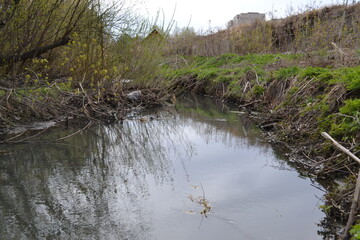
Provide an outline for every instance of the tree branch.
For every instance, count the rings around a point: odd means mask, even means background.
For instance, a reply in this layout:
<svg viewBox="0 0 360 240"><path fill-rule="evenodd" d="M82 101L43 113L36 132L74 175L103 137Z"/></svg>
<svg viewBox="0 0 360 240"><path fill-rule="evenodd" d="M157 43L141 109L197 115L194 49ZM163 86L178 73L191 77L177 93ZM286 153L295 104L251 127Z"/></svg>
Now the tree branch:
<svg viewBox="0 0 360 240"><path fill-rule="evenodd" d="M66 36L55 42L51 44L46 46L33 49L20 55L0 56L0 66L2 66L6 65L10 63L14 63L22 61L29 59L38 57L43 54L51 50L60 46L66 45L70 41L70 37Z"/></svg>

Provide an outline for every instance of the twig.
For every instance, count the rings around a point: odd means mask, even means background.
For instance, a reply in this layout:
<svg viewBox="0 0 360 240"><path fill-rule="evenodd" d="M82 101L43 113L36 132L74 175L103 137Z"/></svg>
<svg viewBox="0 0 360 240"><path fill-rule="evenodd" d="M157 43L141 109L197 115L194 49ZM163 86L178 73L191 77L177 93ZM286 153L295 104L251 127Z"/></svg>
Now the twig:
<svg viewBox="0 0 360 240"><path fill-rule="evenodd" d="M12 140L21 136L25 133L27 132L25 131L24 131L19 134L17 134L17 135L5 140L5 141L2 142L7 142Z"/></svg>
<svg viewBox="0 0 360 240"><path fill-rule="evenodd" d="M18 137L24 133L27 131L25 131L22 133L16 136L11 138L4 141L6 143L20 143L35 137L38 136L43 133L50 128L52 127L48 127L44 129L43 130L36 134L25 138L17 141L10 141L13 139Z"/></svg>
<svg viewBox="0 0 360 240"><path fill-rule="evenodd" d="M63 137L57 139L46 141L24 141L39 135L48 129L50 128L47 128L43 130L39 133L33 136L31 136L27 138L17 141L13 141L1 142L4 143L48 143L57 142L66 139L75 135L83 131L89 127L92 123L92 121L88 121L90 122L83 128L77 131Z"/></svg>
<svg viewBox="0 0 360 240"><path fill-rule="evenodd" d="M83 128L73 133L66 136L62 137L61 138L49 141L47 142L54 142L58 141L63 140L70 137L75 135L83 131L87 128L92 124L92 121L88 121L90 122Z"/></svg>
<svg viewBox="0 0 360 240"><path fill-rule="evenodd" d="M327 192L323 189L324 188L319 187L314 184L311 183L310 185L315 188L325 193Z"/></svg>
<svg viewBox="0 0 360 240"><path fill-rule="evenodd" d="M205 199L205 194L204 189L202 183L200 183L200 184L202 191L203 195L203 199Z"/></svg>

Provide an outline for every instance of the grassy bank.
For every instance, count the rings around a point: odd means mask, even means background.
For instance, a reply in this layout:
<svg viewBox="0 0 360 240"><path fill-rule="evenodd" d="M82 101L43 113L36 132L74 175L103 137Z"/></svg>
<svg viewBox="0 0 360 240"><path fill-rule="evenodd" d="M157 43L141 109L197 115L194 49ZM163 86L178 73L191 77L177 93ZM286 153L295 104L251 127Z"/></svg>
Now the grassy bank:
<svg viewBox="0 0 360 240"><path fill-rule="evenodd" d="M360 129L359 120L360 67L335 68L334 66L318 67L307 66L302 55L269 54L263 55L247 55L226 54L211 58L202 57L182 58L177 59L177 64L168 64L163 66L163 76L174 83L173 88L185 89L199 93L213 95L228 100L236 102L249 108L260 110L271 110L268 116L280 116L291 122L291 126L286 125L284 129L297 131L307 138L320 133L320 131L326 131L343 141L350 141L358 139L358 133ZM297 121L311 120L311 126L298 126ZM288 116L290 111L292 115Z"/></svg>
<svg viewBox="0 0 360 240"><path fill-rule="evenodd" d="M335 185L326 197L328 206L325 211L331 216L341 221L345 221L349 202L352 200L348 193L353 190L356 177L352 174L357 172L357 164L338 152L333 146L322 138L320 133L324 131L329 133L349 149L357 155L360 151L360 66L336 68L336 61L330 62L327 67L313 67L303 54L269 54L259 55L251 54L242 56L234 54L225 54L217 57L179 57L173 58L163 65L162 75L170 82L175 91L192 91L198 93L216 96L227 101L236 102L241 110L246 110L258 119L260 127L270 132L272 138L287 145L297 154L305 158L301 163L307 170L310 175L320 179L342 179L346 184L345 189Z"/></svg>

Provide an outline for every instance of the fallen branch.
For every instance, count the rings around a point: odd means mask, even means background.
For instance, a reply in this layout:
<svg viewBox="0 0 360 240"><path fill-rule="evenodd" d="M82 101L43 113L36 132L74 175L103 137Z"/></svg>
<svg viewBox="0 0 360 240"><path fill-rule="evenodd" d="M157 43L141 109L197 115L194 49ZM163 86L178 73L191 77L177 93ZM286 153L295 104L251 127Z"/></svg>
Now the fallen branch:
<svg viewBox="0 0 360 240"><path fill-rule="evenodd" d="M352 158L352 159L356 161L360 164L360 159L347 149L344 147L330 136L330 135L325 132L322 132L321 135L325 138L331 141L332 141L332 143L342 151Z"/></svg>
<svg viewBox="0 0 360 240"><path fill-rule="evenodd" d="M346 225L345 230L341 239L344 240L348 240L350 237L349 229L350 230L355 220L355 215L359 208L360 188L360 170L359 170L354 194L348 220ZM360 164L360 159L339 143L335 140L328 134L326 132L322 132L321 135L325 138L331 141L338 148L343 152Z"/></svg>

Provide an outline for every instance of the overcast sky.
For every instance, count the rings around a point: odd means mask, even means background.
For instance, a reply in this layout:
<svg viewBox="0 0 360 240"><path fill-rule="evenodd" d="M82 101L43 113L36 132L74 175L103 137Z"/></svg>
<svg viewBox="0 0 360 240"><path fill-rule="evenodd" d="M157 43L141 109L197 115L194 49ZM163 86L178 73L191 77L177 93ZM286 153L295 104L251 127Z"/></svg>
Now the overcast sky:
<svg viewBox="0 0 360 240"><path fill-rule="evenodd" d="M209 29L209 26L214 29L221 28L225 28L227 22L239 13L254 12L266 13L268 17L268 13L273 12L276 17L282 17L291 12L297 12L307 6L316 7L337 4L342 4L344 0L296 0L292 1L284 0L217 0L142 0L145 2L141 6L143 13L148 15L151 17L155 16L157 11L160 10L165 14L166 21L170 20L175 9L175 14L174 19L179 27L187 27L190 21L190 26L193 27L198 31L202 30L205 31ZM293 10L289 11L292 5ZM350 0L349 3L354 2Z"/></svg>

